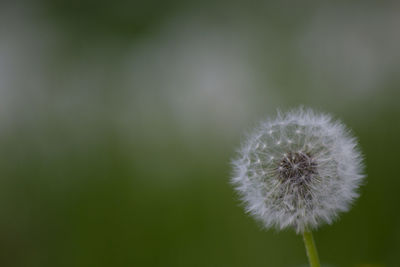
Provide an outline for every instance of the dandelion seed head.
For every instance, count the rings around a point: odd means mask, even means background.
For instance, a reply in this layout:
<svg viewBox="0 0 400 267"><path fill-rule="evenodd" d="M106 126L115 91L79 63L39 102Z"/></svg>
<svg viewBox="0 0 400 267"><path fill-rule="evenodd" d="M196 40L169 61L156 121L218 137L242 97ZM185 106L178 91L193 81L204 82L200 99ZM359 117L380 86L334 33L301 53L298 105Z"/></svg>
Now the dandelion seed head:
<svg viewBox="0 0 400 267"><path fill-rule="evenodd" d="M233 160L234 171L232 181L244 202L247 210L267 228L274 226L280 229L291 227L300 233L309 228L316 228L324 223L331 223L340 213L348 210L352 202L358 195L357 190L364 178L362 160L356 141L342 123L335 121L328 115L316 113L310 109L299 108L286 113L278 113L277 118L262 123L247 139L239 151L237 158Z"/></svg>

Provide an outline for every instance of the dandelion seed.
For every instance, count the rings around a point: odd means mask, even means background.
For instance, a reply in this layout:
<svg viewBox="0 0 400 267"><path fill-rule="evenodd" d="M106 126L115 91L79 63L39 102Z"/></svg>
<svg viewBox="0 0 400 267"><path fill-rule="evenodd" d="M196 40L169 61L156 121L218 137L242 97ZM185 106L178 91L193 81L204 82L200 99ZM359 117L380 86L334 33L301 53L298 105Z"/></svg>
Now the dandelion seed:
<svg viewBox="0 0 400 267"><path fill-rule="evenodd" d="M351 203L358 195L357 190L364 176L362 172L362 158L356 146L356 140L340 122L333 121L330 116L318 114L309 109L305 110L300 108L284 114L278 114L277 118L263 123L246 141L233 162L234 170L232 181L243 200L248 211L267 228L274 226L280 229L287 228L294 228L297 233L303 233L308 229L316 228L324 223L331 223L340 213L348 210ZM247 177L250 172L265 174ZM282 142L282 138L286 138L287 142Z"/></svg>

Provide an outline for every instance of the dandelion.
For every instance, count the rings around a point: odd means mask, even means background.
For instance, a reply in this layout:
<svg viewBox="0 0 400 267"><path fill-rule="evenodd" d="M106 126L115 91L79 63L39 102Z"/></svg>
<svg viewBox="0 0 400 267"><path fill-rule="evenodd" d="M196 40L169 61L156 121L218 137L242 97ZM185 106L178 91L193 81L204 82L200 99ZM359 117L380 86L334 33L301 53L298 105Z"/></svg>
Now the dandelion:
<svg viewBox="0 0 400 267"><path fill-rule="evenodd" d="M364 176L362 172L362 158L358 149L356 140L341 122L335 121L328 115L316 113L310 109L299 108L284 114L278 113L277 118L263 123L250 135L239 151L238 156L233 162L234 170L232 181L245 204L247 212L254 216L266 228L275 227L279 229L292 228L298 233L303 235L312 266L319 266L316 252L310 231L325 223L330 224L340 213L348 210L352 202L358 195L357 190ZM311 257L315 258L313 263Z"/></svg>

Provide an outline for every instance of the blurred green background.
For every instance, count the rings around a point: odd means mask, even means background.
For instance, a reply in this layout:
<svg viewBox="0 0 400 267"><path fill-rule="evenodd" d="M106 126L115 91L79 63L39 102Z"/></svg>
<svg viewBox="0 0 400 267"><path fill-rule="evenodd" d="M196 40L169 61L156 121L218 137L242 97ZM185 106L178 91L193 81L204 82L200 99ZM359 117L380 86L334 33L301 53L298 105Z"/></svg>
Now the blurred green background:
<svg viewBox="0 0 400 267"><path fill-rule="evenodd" d="M0 1L0 266L304 266L307 261L301 237L290 231L266 231L245 213L229 182L231 170L230 161L244 134L259 121L275 113L276 108L286 109L303 105L334 114L352 128L365 155L368 177L352 209L331 226L323 226L315 235L321 259L328 266L398 266L400 249L400 180L398 172L400 144L400 52L400 4L369 1L338 1L334 3L307 1L186 1L172 0L128 1Z"/></svg>

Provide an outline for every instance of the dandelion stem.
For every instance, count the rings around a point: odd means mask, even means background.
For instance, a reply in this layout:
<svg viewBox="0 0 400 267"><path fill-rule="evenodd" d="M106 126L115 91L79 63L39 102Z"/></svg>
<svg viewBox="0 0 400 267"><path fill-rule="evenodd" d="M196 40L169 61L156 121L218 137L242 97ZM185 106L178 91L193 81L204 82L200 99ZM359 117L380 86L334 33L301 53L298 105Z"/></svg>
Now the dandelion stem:
<svg viewBox="0 0 400 267"><path fill-rule="evenodd" d="M320 267L320 265L317 251L313 237L312 232L306 230L303 234L303 238L305 245L307 254L309 261L311 267Z"/></svg>

